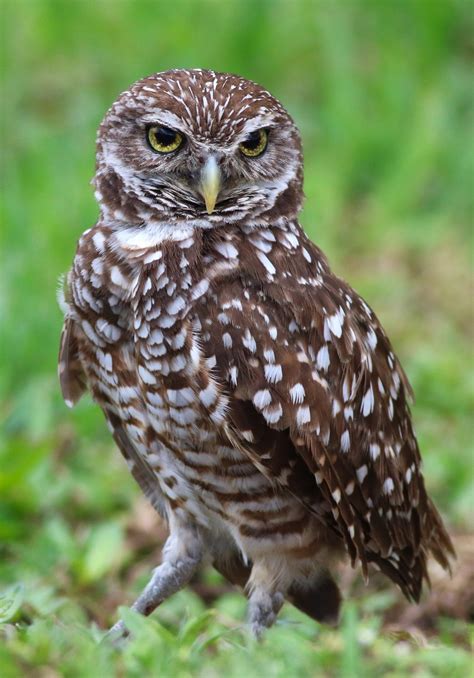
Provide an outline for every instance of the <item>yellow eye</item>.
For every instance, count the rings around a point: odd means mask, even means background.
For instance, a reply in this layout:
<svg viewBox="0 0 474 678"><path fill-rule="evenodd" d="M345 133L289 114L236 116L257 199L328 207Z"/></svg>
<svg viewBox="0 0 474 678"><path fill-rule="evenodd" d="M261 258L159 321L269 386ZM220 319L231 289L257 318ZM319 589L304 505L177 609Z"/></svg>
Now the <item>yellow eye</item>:
<svg viewBox="0 0 474 678"><path fill-rule="evenodd" d="M268 141L268 131L264 129L260 129L251 133L246 140L239 144L239 148L243 155L254 158L261 155L266 149Z"/></svg>
<svg viewBox="0 0 474 678"><path fill-rule="evenodd" d="M184 141L183 135L176 131L163 126L153 126L148 129L147 134L148 142L154 151L165 154L174 152L180 148Z"/></svg>

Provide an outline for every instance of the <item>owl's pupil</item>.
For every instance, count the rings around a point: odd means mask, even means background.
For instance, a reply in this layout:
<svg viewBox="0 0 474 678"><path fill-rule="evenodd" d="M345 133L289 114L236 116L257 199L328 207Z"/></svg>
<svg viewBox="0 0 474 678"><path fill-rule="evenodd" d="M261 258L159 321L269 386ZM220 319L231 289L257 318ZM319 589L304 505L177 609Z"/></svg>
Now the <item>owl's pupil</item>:
<svg viewBox="0 0 474 678"><path fill-rule="evenodd" d="M176 137L176 132L170 128L164 127L158 127L154 133L156 139L161 145L166 146L171 145L175 141Z"/></svg>
<svg viewBox="0 0 474 678"><path fill-rule="evenodd" d="M247 149L251 150L255 150L259 145L261 141L261 132L259 131L253 131L248 137L243 143L243 144Z"/></svg>

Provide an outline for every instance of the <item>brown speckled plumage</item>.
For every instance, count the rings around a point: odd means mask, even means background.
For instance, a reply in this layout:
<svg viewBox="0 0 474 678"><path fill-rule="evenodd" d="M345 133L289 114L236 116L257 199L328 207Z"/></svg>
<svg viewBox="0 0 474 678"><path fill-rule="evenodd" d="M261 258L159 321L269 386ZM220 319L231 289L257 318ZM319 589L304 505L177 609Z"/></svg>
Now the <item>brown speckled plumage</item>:
<svg viewBox="0 0 474 678"><path fill-rule="evenodd" d="M353 564L359 562L366 577L374 565L399 585L408 598L418 601L430 551L446 569L453 548L437 512L426 493L407 401L411 389L380 324L368 304L331 271L324 255L305 235L296 219L302 202L302 158L298 129L278 102L262 88L241 78L205 71L171 71L144 79L122 94L106 116L99 130L96 193L102 212L98 223L81 237L67 284L64 306L66 316L61 346L60 377L64 398L72 405L87 387L104 412L116 442L144 493L168 521L171 535L164 553L165 564L177 568L189 558L195 565L207 556L231 581L248 587L252 628L258 634L273 621L285 597L318 620L337 619L340 595L330 573L333 562L347 553ZM145 145L146 126L157 123L179 130L187 142L176 154L155 154ZM219 168L220 188L215 208L209 215L199 190L200 172L211 154ZM245 158L238 146L254 129L268 129L268 147L260 158ZM136 607L147 614L165 595L159 599Z"/></svg>

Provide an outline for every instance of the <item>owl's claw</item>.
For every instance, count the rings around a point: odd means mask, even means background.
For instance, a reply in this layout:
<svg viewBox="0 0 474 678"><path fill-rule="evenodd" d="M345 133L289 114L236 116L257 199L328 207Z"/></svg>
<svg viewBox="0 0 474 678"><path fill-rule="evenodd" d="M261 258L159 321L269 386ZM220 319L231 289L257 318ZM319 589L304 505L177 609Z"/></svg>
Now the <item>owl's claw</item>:
<svg viewBox="0 0 474 678"><path fill-rule="evenodd" d="M118 649L122 648L126 643L130 635L130 634L123 621L124 620L120 620L112 626L107 632L102 639L100 643L109 643Z"/></svg>

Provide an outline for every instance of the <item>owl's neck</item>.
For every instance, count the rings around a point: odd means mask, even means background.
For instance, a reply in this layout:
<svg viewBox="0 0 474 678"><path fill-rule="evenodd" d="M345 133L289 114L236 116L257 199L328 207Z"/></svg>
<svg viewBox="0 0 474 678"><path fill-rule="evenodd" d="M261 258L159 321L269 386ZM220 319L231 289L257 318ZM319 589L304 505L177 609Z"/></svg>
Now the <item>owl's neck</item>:
<svg viewBox="0 0 474 678"><path fill-rule="evenodd" d="M162 222L152 222L146 225L123 228L109 229L113 236L113 250L120 250L120 256L137 270L150 262L159 260L166 268L175 269L176 276L184 273L184 269L189 269L193 277L202 275L205 269L216 266L218 270L224 272L235 268L248 269L257 274L263 263L265 276L272 278L276 269L267 256L277 238L284 243L284 250L289 254L300 238L307 239L297 221L289 222L284 218L279 218L271 228L263 224L231 225L211 228L184 221L173 224Z"/></svg>
<svg viewBox="0 0 474 678"><path fill-rule="evenodd" d="M243 287L253 284L279 294L282 283L287 287L304 284L323 285L321 275L329 270L324 256L308 239L297 222L282 220L268 228L226 226L210 230L204 230L185 224L175 227L160 223L153 223L146 226L111 229L101 222L85 236L92 243L91 262L93 285L100 287L103 283L98 278L101 268L111 272L105 281L112 296L136 313L143 306L146 314L150 303L161 312L157 316L164 330L182 321L202 295L215 295L215 286L221 286L225 278L239 278Z"/></svg>
<svg viewBox="0 0 474 678"><path fill-rule="evenodd" d="M115 225L114 231L116 240L123 250L130 253L152 249L161 246L166 243L182 243L185 245L192 240L194 245L195 243L197 230L192 223L183 222L176 224L171 224L166 222L156 221L140 226L133 226L125 227Z"/></svg>
<svg viewBox="0 0 474 678"><path fill-rule="evenodd" d="M239 234L237 228L206 230L187 224L172 225L159 222L140 227L132 227L117 229L106 228L108 245L106 256L119 260L128 266L134 279L146 279L149 275L156 276L158 270L162 283L156 290L165 295L172 296L177 290L189 297L188 301L194 301L209 287L202 284L203 279L211 281L216 277L238 268L240 251L238 246ZM141 294L139 285L124 285L124 299L130 299Z"/></svg>

